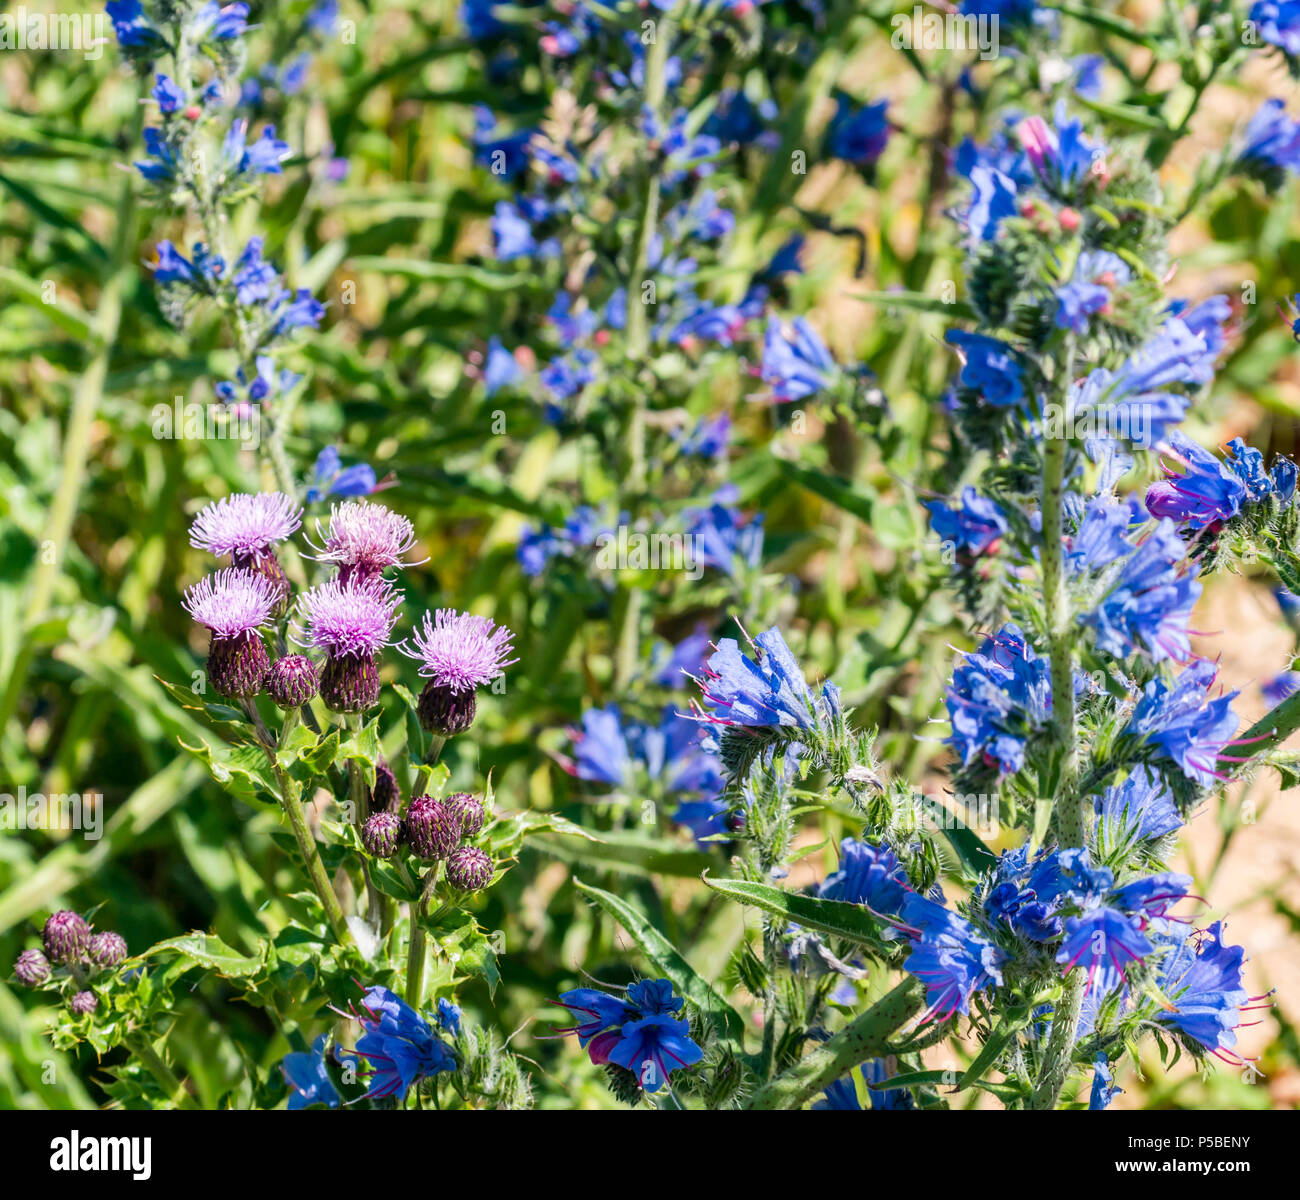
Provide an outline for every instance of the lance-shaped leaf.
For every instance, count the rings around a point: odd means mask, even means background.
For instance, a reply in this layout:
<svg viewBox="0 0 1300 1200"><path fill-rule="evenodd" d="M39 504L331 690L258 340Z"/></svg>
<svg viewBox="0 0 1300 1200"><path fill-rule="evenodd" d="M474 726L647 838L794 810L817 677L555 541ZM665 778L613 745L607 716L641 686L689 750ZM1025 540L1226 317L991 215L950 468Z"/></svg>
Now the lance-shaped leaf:
<svg viewBox="0 0 1300 1200"><path fill-rule="evenodd" d="M882 948L882 924L864 906L843 901L806 896L756 882L737 880L712 880L705 874L701 878L709 888L731 899L752 906L801 926L877 949Z"/></svg>

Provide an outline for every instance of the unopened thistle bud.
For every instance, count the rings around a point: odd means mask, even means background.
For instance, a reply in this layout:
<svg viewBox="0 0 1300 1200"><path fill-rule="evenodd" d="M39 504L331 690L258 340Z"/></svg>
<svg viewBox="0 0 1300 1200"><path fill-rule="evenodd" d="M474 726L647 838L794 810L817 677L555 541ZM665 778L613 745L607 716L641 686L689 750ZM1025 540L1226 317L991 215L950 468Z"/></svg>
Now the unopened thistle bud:
<svg viewBox="0 0 1300 1200"><path fill-rule="evenodd" d="M372 794L372 807L374 811L384 811L395 812L399 806L401 797L400 789L394 772L388 763L381 760L376 765L376 779Z"/></svg>
<svg viewBox="0 0 1300 1200"><path fill-rule="evenodd" d="M470 793L454 793L443 802L457 817L460 823L460 834L462 839L475 837L481 830L485 819L484 806Z"/></svg>
<svg viewBox="0 0 1300 1200"><path fill-rule="evenodd" d="M41 932L45 956L54 963L67 964L80 960L86 950L91 934L91 928L81 915L69 910L62 910L50 915Z"/></svg>
<svg viewBox="0 0 1300 1200"><path fill-rule="evenodd" d="M475 847L464 846L455 850L447 859L446 874L448 883L456 889L468 892L480 890L490 884L494 871L492 860L486 853Z"/></svg>
<svg viewBox="0 0 1300 1200"><path fill-rule="evenodd" d="M264 577L247 570L227 569L205 578L185 592L182 604L195 620L212 631L207 673L216 693L229 698L247 698L257 695L262 689L270 661L259 631L270 619L275 602L275 591Z"/></svg>
<svg viewBox="0 0 1300 1200"><path fill-rule="evenodd" d="M14 975L20 983L30 987L37 987L48 981L51 975L51 967L44 954L37 949L29 949L20 954L14 965Z"/></svg>
<svg viewBox="0 0 1300 1200"><path fill-rule="evenodd" d="M331 710L342 713L361 713L378 703L380 684L377 655L388 642L401 596L382 578L368 583L335 579L302 594L298 604L308 624L304 643L325 650L327 657L320 684L320 697Z"/></svg>
<svg viewBox="0 0 1300 1200"><path fill-rule="evenodd" d="M440 801L430 796L417 796L412 799L406 811L404 827L407 840L416 856L428 860L435 861L447 858L457 846L460 839L460 829L459 820L455 813Z"/></svg>
<svg viewBox="0 0 1300 1200"><path fill-rule="evenodd" d="M425 613L422 624L409 642L399 643L398 650L421 663L420 674L429 680L419 698L418 715L426 731L444 736L453 736L468 730L476 714L475 688L501 677L505 667L518 660L505 657L511 652L512 632L483 617L439 609L435 614Z"/></svg>
<svg viewBox="0 0 1300 1200"><path fill-rule="evenodd" d="M376 858L389 859L395 855L401 840L402 828L402 821L396 814L385 811L379 811L371 814L363 825L361 833L361 841L367 853Z"/></svg>
<svg viewBox="0 0 1300 1200"><path fill-rule="evenodd" d="M97 1010L99 1001L94 992L88 990L84 990L75 994L69 1002L69 1008L76 1015L88 1015L93 1013Z"/></svg>
<svg viewBox="0 0 1300 1200"><path fill-rule="evenodd" d="M266 675L266 691L277 706L286 710L301 707L309 702L317 695L320 685L320 669L312 660L303 655L286 655L272 663Z"/></svg>
<svg viewBox="0 0 1300 1200"><path fill-rule="evenodd" d="M105 931L94 934L89 940L87 950L87 958L96 966L102 969L112 969L122 962L127 955L127 944L121 935L113 931Z"/></svg>

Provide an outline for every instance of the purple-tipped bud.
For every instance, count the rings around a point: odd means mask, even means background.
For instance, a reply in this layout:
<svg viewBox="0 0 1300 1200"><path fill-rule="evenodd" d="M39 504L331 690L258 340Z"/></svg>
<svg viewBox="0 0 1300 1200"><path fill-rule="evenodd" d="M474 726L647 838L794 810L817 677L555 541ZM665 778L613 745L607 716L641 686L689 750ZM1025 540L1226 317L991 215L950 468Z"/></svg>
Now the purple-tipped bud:
<svg viewBox="0 0 1300 1200"><path fill-rule="evenodd" d="M44 954L37 949L29 949L20 954L14 965L14 975L20 983L30 987L37 987L48 981L51 975L51 967Z"/></svg>
<svg viewBox="0 0 1300 1200"><path fill-rule="evenodd" d="M54 963L67 964L80 960L85 952L91 935L91 928L81 915L69 910L62 910L50 915L43 928L42 937L46 957Z"/></svg>
<svg viewBox="0 0 1300 1200"><path fill-rule="evenodd" d="M485 816L483 805L470 793L454 793L443 802L456 816L459 822L461 839L472 838L480 832L484 824Z"/></svg>
<svg viewBox="0 0 1300 1200"><path fill-rule="evenodd" d="M303 655L286 655L272 663L267 673L265 684L268 694L278 707L287 710L300 707L308 703L317 695L320 685L320 669L312 660Z"/></svg>
<svg viewBox="0 0 1300 1200"><path fill-rule="evenodd" d="M479 848L465 846L455 850L447 860L446 875L449 885L461 891L476 891L486 887L493 877L494 869L491 858Z"/></svg>
<svg viewBox="0 0 1300 1200"><path fill-rule="evenodd" d="M214 633L211 640L207 667L209 680L217 694L229 698L250 698L262 692L270 661L264 642L258 633L254 632L234 638L220 638Z"/></svg>
<svg viewBox="0 0 1300 1200"><path fill-rule="evenodd" d="M365 849L371 856L382 859L388 859L395 855L401 840L402 828L402 821L396 814L385 811L371 813L362 827L361 840Z"/></svg>
<svg viewBox="0 0 1300 1200"><path fill-rule="evenodd" d="M128 950L126 942L121 935L113 931L105 931L94 934L89 940L86 957L96 966L105 970L114 968L126 958Z"/></svg>
<svg viewBox="0 0 1300 1200"><path fill-rule="evenodd" d="M395 774L387 762L381 760L376 765L376 779L372 795L372 810L377 811L396 812L400 804L401 794Z"/></svg>
<svg viewBox="0 0 1300 1200"><path fill-rule="evenodd" d="M98 1007L98 998L92 991L84 990L75 994L69 1002L69 1008L75 1015L88 1015L94 1013Z"/></svg>
<svg viewBox="0 0 1300 1200"><path fill-rule="evenodd" d="M372 655L343 655L328 659L320 680L320 697L327 707L337 713L352 714L364 712L378 704L381 687L377 658Z"/></svg>
<svg viewBox="0 0 1300 1200"><path fill-rule="evenodd" d="M423 859L434 861L447 858L457 846L460 839L459 819L445 804L428 795L413 797L406 811L404 826L407 840L415 854Z"/></svg>
<svg viewBox="0 0 1300 1200"><path fill-rule="evenodd" d="M423 689L417 702L417 713L422 726L426 731L445 737L455 736L470 730L476 715L476 695L473 690L457 693L431 680Z"/></svg>

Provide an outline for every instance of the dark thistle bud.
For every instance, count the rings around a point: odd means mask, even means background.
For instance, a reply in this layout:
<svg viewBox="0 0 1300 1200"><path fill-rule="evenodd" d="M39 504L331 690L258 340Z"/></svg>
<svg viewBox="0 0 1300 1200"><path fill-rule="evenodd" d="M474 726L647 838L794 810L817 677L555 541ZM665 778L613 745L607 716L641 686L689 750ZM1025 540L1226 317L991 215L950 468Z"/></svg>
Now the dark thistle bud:
<svg viewBox="0 0 1300 1200"><path fill-rule="evenodd" d="M363 712L377 705L380 693L380 679L376 656L367 654L355 655L345 654L328 659L320 680L320 697L327 707L337 713L354 714Z"/></svg>
<svg viewBox="0 0 1300 1200"><path fill-rule="evenodd" d="M373 810L395 812L400 805L401 795L395 774L387 762L381 760L376 765L376 779L372 794Z"/></svg>
<svg viewBox="0 0 1300 1200"><path fill-rule="evenodd" d="M455 793L447 798L444 803L455 813L460 824L460 835L462 839L472 838L480 832L484 825L485 815L483 806L475 797L468 793Z"/></svg>
<svg viewBox="0 0 1300 1200"><path fill-rule="evenodd" d="M265 579L270 586L273 598L271 613L272 620L284 616L288 609L291 586L274 550L247 558L232 555L232 566L250 571Z"/></svg>
<svg viewBox="0 0 1300 1200"><path fill-rule="evenodd" d="M112 969L123 961L127 955L127 944L121 935L113 931L104 931L93 935L88 942L87 956L91 963L102 969Z"/></svg>
<svg viewBox="0 0 1300 1200"><path fill-rule="evenodd" d="M320 670L312 660L303 655L286 655L271 664L266 677L266 691L277 706L286 710L300 707L308 703L316 696L320 686Z"/></svg>
<svg viewBox="0 0 1300 1200"><path fill-rule="evenodd" d="M473 689L458 693L431 680L421 692L417 707L418 717L425 731L447 737L454 736L468 731L472 725L476 715L476 695Z"/></svg>
<svg viewBox="0 0 1300 1200"><path fill-rule="evenodd" d="M207 669L210 682L217 693L225 698L251 698L261 692L270 661L261 637L256 631L232 638L221 638L214 634L211 640Z"/></svg>
<svg viewBox="0 0 1300 1200"><path fill-rule="evenodd" d="M49 980L51 973L49 962L41 951L34 949L29 949L20 954L14 965L14 975L20 983L30 987L39 987Z"/></svg>
<svg viewBox="0 0 1300 1200"><path fill-rule="evenodd" d="M86 949L91 933L90 925L77 913L69 910L62 910L52 914L43 927L42 936L45 954L50 961L61 964L73 963L81 959Z"/></svg>
<svg viewBox="0 0 1300 1200"><path fill-rule="evenodd" d="M405 830L407 839L414 853L421 858L434 861L447 858L457 846L460 836L459 820L451 809L435 798L426 795L412 798L405 816Z"/></svg>
<svg viewBox="0 0 1300 1200"><path fill-rule="evenodd" d="M396 814L385 811L378 811L371 814L363 825L361 833L361 841L367 853L376 858L388 859L394 856L400 843L402 831L402 821Z"/></svg>
<svg viewBox="0 0 1300 1200"><path fill-rule="evenodd" d="M88 1015L94 1013L98 1007L98 998L92 991L84 990L75 994L69 1002L69 1008L75 1015Z"/></svg>
<svg viewBox="0 0 1300 1200"><path fill-rule="evenodd" d="M492 860L488 855L478 848L466 846L456 849L447 860L446 875L448 883L453 887L461 891L471 892L480 890L490 884L494 871Z"/></svg>

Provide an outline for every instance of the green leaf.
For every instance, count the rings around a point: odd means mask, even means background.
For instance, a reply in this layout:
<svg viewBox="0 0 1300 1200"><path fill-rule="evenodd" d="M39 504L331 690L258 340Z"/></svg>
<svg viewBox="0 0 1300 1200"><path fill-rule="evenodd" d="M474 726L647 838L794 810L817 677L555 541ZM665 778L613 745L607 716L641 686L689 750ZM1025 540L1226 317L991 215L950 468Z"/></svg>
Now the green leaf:
<svg viewBox="0 0 1300 1200"><path fill-rule="evenodd" d="M975 319L976 313L969 304L959 301L946 302L940 298L923 293L901 291L854 293L853 298L881 306L946 316L955 321Z"/></svg>
<svg viewBox="0 0 1300 1200"><path fill-rule="evenodd" d="M858 492L851 484L837 477L807 468L785 459L777 459L778 472L789 480L803 487L840 508L858 517L867 524L872 523L875 511L875 497Z"/></svg>
<svg viewBox="0 0 1300 1200"><path fill-rule="evenodd" d="M705 1022L718 1039L726 1043L738 1053L742 1053L743 1022L740 1016L690 965L660 931L653 927L643 915L620 897L586 884L575 878L574 884L579 891L592 899L620 923L654 967L673 983L674 987L699 1010Z"/></svg>
<svg viewBox="0 0 1300 1200"><path fill-rule="evenodd" d="M215 935L194 932L155 944L139 957L146 958L158 955L174 954L193 964L215 972L224 978L248 978L260 972L265 964L265 957L252 957L240 954Z"/></svg>
<svg viewBox="0 0 1300 1200"><path fill-rule="evenodd" d="M695 878L717 862L716 856L682 844L634 832L606 832L597 836L575 826L559 834L542 834L533 836L530 845L566 862L578 862L614 870Z"/></svg>
<svg viewBox="0 0 1300 1200"><path fill-rule="evenodd" d="M536 277L523 273L507 273L464 264L361 255L348 260L352 271L372 271L424 281L457 282L488 292L505 292L519 290L543 290L544 286Z"/></svg>
<svg viewBox="0 0 1300 1200"><path fill-rule="evenodd" d="M702 880L709 888L729 898L806 927L876 949L883 949L881 924L862 906L842 901L819 898L788 892L772 886L743 880L711 880L705 875Z"/></svg>

